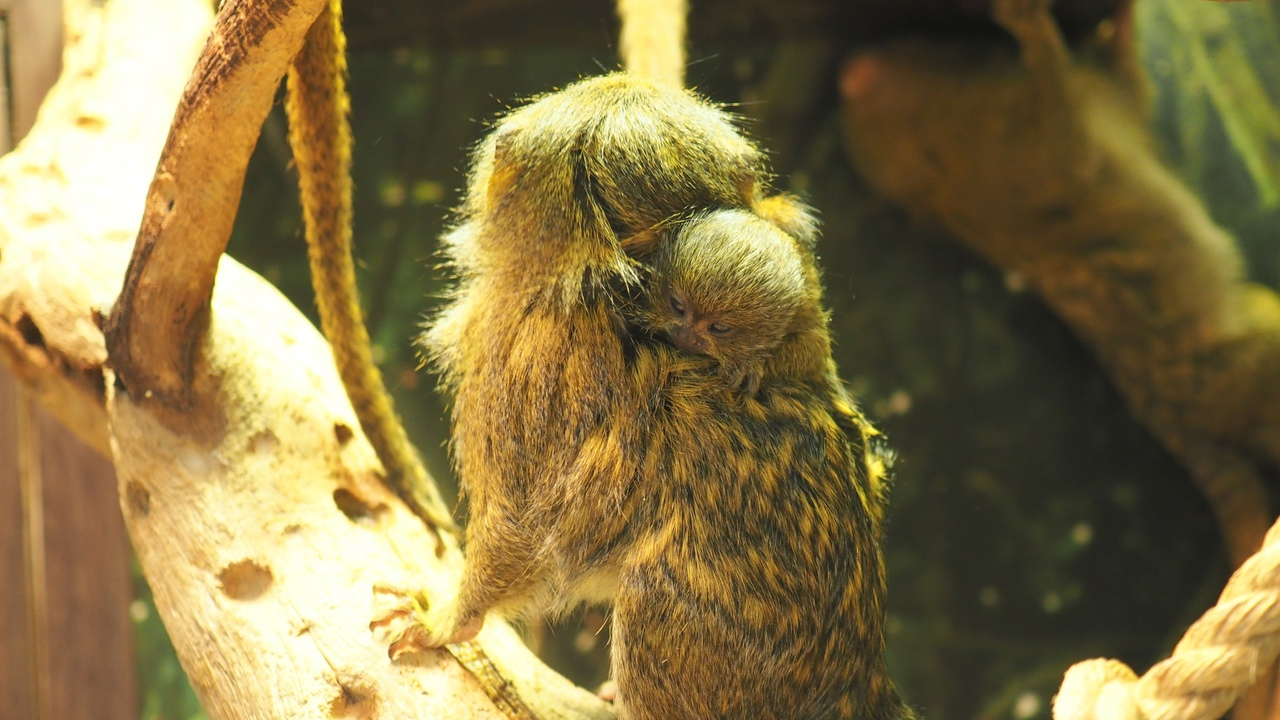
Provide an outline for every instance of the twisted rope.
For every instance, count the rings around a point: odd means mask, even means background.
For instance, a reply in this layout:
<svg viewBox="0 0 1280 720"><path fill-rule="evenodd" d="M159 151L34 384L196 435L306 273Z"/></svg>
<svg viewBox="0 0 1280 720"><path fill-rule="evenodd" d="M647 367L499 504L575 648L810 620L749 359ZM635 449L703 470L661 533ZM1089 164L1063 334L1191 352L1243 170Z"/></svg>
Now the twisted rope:
<svg viewBox="0 0 1280 720"><path fill-rule="evenodd" d="M1054 703L1054 720L1213 720L1220 717L1268 670L1280 652L1280 521L1269 530L1260 550L1237 569L1228 582L1217 603L1189 628L1169 658L1155 665L1139 678L1129 667L1116 660L1097 659L1080 662L1068 669Z"/></svg>

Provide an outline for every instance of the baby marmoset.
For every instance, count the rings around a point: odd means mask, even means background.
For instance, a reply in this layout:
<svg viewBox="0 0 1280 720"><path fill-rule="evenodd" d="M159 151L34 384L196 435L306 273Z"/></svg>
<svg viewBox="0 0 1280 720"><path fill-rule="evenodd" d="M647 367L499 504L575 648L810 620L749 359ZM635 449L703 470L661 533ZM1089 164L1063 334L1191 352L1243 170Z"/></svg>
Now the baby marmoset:
<svg viewBox="0 0 1280 720"><path fill-rule="evenodd" d="M810 210L790 196L780 195L758 201L751 211L737 209L708 211L623 240L623 246L630 255L645 259L644 298L628 315L650 337L665 338L683 352L706 356L714 361L710 374L719 376L727 388L738 388L746 398L756 395L762 381L823 383L829 390L836 418L852 436L878 437L847 395L830 359L829 335L812 331L826 322L820 277L814 252L817 225ZM878 529L887 497L886 475L890 452L877 442L868 451L873 513Z"/></svg>
<svg viewBox="0 0 1280 720"><path fill-rule="evenodd" d="M879 486L866 450L872 431L845 396L834 373L817 275L800 257L805 299L772 349L747 348L742 367L760 368L756 393L727 382L715 358L636 333L626 314L644 294L644 265L626 253L624 241L682 217L694 218L692 227L723 238L722 223L754 225L773 201L761 200L762 157L724 113L689 94L617 75L583 81L526 106L503 118L477 152L461 223L445 240L460 285L425 337L428 350L453 398L453 456L471 514L466 528L467 562L456 599L430 607L398 643L434 646L467 637L489 610L508 615L567 608L583 601L614 600L612 668L622 718L894 718L908 716L888 678L884 661L884 565L879 547Z"/></svg>
<svg viewBox="0 0 1280 720"><path fill-rule="evenodd" d="M637 323L652 336L666 338L684 352L713 358L717 370L730 386L743 388L747 394L754 394L766 372L792 380L802 379L771 365L785 336L802 333L820 323L821 289L811 257L813 222L806 210L788 198L778 197L757 204L767 207L784 203L794 208L799 231L789 235L778 225L747 209L717 209L673 221L671 227L625 239L623 245L630 255L647 259L647 273L641 278L645 296L634 315ZM821 361L810 358L795 369L822 367ZM815 345L809 351L825 355L826 345Z"/></svg>

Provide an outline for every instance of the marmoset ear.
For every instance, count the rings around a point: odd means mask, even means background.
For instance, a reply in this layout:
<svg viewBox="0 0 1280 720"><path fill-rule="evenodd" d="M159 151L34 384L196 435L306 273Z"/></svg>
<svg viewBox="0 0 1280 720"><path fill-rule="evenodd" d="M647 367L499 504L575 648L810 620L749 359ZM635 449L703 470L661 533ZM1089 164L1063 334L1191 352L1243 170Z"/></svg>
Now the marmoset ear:
<svg viewBox="0 0 1280 720"><path fill-rule="evenodd" d="M660 227L656 227L643 230L635 234L620 240L621 249L630 257L637 260L647 260L656 252L662 235Z"/></svg>
<svg viewBox="0 0 1280 720"><path fill-rule="evenodd" d="M744 166L741 171L735 183L741 200L746 207L753 207L759 200L760 187L758 175L755 169L749 164L744 162Z"/></svg>
<svg viewBox="0 0 1280 720"><path fill-rule="evenodd" d="M488 200L492 203L507 193L514 185L520 174L517 158L513 146L521 130L514 128L503 128L495 137L493 141L493 155L487 189Z"/></svg>
<svg viewBox="0 0 1280 720"><path fill-rule="evenodd" d="M818 223L813 210L793 195L784 193L757 201L753 209L757 215L774 225L793 238L807 251L812 251L816 245Z"/></svg>

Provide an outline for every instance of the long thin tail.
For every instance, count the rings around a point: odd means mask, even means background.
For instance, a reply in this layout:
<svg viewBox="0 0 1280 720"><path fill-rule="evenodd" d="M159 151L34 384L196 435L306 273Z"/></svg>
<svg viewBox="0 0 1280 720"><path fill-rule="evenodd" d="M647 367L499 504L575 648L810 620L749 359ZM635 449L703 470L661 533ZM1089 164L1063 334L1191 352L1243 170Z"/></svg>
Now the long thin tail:
<svg viewBox="0 0 1280 720"><path fill-rule="evenodd" d="M392 399L373 360L370 339L359 303L352 250L351 132L348 121L349 101L346 89L345 38L341 28L341 0L331 0L311 28L302 49L288 72L286 109L289 122L289 135L299 175L305 231L314 289L323 332L329 340L339 372L363 430L373 446L388 475L387 482L414 511L438 529L453 531L457 529L434 481L429 476L394 409Z"/></svg>

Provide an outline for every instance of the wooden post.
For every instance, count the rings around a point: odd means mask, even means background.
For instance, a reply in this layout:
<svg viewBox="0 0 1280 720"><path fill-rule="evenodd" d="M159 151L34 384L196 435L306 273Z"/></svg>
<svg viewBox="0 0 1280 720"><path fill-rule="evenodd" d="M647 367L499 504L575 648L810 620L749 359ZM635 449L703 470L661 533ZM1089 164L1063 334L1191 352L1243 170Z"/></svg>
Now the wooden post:
<svg viewBox="0 0 1280 720"><path fill-rule="evenodd" d="M0 716L41 720L80 718L137 719L139 706L132 623L127 613L132 597L129 546L120 511L113 467L27 398L12 376L0 369ZM33 125L40 102L61 71L62 3L48 0L0 0L6 34L1 40L7 62L0 129L0 152L5 152Z"/></svg>
<svg viewBox="0 0 1280 720"><path fill-rule="evenodd" d="M25 577L23 505L17 468L17 416L18 388L9 374L0 369L0 710L6 715L23 718L35 717L29 634L29 612Z"/></svg>

